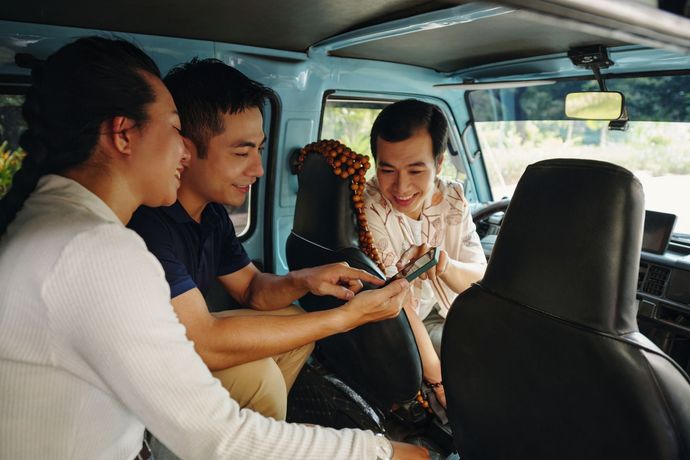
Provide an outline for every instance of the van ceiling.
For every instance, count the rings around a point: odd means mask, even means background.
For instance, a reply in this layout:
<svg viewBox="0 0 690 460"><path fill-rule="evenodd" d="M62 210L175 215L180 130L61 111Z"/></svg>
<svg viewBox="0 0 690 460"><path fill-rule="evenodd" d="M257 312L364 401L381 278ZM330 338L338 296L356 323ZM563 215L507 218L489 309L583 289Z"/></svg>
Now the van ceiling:
<svg viewBox="0 0 690 460"><path fill-rule="evenodd" d="M576 47L601 44L610 47L627 44L618 40L578 30L568 30L557 24L550 24L532 13L518 10L510 12L438 29L421 30L410 34L393 36L345 47L330 52L335 56L385 60L431 68L444 72L448 72L486 64L510 60L565 52L572 47Z"/></svg>
<svg viewBox="0 0 690 460"><path fill-rule="evenodd" d="M78 27L121 32L168 36L231 43L293 51L305 51L312 45L324 39L361 27L457 5L458 1L428 0L289 0L122 0L118 1L48 0L14 0L5 2L0 10L0 19L36 23Z"/></svg>
<svg viewBox="0 0 690 460"><path fill-rule="evenodd" d="M117 32L167 36L222 42L288 51L306 52L311 48L337 56L398 62L448 72L505 61L566 52L570 47L599 44L611 47L628 44L640 44L654 46L667 44L663 38L644 36L637 41L638 27L627 34L614 30L616 23L595 23L602 18L589 15L590 23L585 27L568 17L569 11L557 4L587 3L582 0L542 0L531 4L539 6L537 13L523 10L530 2L511 0L498 2L508 6L464 0L241 0L122 0L118 2L95 0L85 3L81 0L16 0L5 3L0 10L0 19L24 22L77 27ZM407 29L430 16L442 18L428 27ZM443 23L444 13L457 19L456 12L463 19ZM688 39L683 32L683 38L672 37L683 46ZM650 13L670 14L649 8ZM562 9L553 13L554 4ZM686 18L679 18L685 24L690 24Z"/></svg>

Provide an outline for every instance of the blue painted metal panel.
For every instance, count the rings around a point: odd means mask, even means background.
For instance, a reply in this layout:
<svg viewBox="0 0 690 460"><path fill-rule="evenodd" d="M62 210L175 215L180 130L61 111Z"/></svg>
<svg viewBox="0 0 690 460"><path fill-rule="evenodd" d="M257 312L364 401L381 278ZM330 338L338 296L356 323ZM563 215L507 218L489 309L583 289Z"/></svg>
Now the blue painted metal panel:
<svg viewBox="0 0 690 460"><path fill-rule="evenodd" d="M324 92L334 90L340 92L391 98L424 97L440 101L457 126L452 130L459 148L459 133L468 121L463 89L434 87L438 83L462 82L466 78L489 81L590 75L589 71L575 68L564 54L518 60L466 69L451 75L408 65L329 56L327 51L349 46L379 37L411 32L422 27L443 27L456 21L473 20L487 14L505 14L510 9L489 7L485 3L454 8L361 30L355 33L342 35L312 48L308 54L221 43L134 34L115 34L139 44L157 61L163 72L194 57L216 57L275 90L278 98L277 125L276 171L273 184L262 179L258 197L260 201L256 233L245 243L252 258L263 259L264 237L271 238L276 256L276 265L265 269L279 272L285 272L284 243L291 228L296 186L288 168L288 156L293 148L315 140L319 126ZM63 44L79 36L109 34L103 31L0 21L0 73L8 74L27 73L24 69L17 69L13 62L14 52L25 52L44 57ZM690 57L663 50L654 50L638 46L626 46L609 51L617 72L690 68ZM468 196L487 201L490 194L482 161L470 163L463 157L462 162L469 171L472 187L468 187ZM271 215L274 223L272 235L264 235L262 222L265 215ZM264 209L266 197L275 194L272 209Z"/></svg>
<svg viewBox="0 0 690 460"><path fill-rule="evenodd" d="M0 74L15 74L19 73L28 74L25 69L18 69L14 64L14 54L19 52L32 54L39 58L44 58L63 45L83 36L95 35L109 37L118 37L134 42L144 49L156 62L163 73L167 72L172 66L188 60L195 56L212 57L214 50L214 42L135 34L117 33L99 30L4 21L0 20Z"/></svg>

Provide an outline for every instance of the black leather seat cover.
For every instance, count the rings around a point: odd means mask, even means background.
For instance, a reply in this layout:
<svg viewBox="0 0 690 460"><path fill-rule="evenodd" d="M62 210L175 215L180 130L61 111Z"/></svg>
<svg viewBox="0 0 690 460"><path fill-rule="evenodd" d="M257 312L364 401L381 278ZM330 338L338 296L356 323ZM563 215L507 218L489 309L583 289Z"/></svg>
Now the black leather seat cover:
<svg viewBox="0 0 690 460"><path fill-rule="evenodd" d="M457 298L446 321L442 347L443 374L455 442L463 459L690 459L690 383L688 375L637 330L635 297L639 263L644 205L641 183L627 170L607 163L579 160L548 160L530 166L520 180L504 220L484 279Z"/></svg>
<svg viewBox="0 0 690 460"><path fill-rule="evenodd" d="M318 344L319 357L328 368L335 372L361 394L384 410L389 409L394 402L405 402L414 399L421 385L422 369L418 350L406 316L403 311L397 318L361 326L348 332L323 339ZM299 178L299 186L292 234L288 237L286 251L289 268L293 270L344 261L351 266L365 270L380 277L384 277L375 264L359 249L356 219L351 200L350 183L337 177L322 156L313 154L306 157ZM333 297L321 297L308 294L300 300L300 305L307 311L324 310L342 305L343 301Z"/></svg>

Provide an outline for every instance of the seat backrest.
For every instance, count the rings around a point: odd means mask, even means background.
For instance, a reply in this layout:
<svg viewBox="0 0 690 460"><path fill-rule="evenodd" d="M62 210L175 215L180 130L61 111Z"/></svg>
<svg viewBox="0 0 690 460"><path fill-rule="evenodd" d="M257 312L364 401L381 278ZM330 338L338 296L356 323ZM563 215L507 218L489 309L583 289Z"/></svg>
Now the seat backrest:
<svg viewBox="0 0 690 460"><path fill-rule="evenodd" d="M352 199L352 181L337 176L325 157L319 154L312 153L304 156L298 177L299 185L292 233L287 239L286 252L289 269L294 270L337 262L347 262L350 266L362 269L383 278L384 276L374 262L359 249L360 228ZM395 403L404 403L414 399L421 386L422 374L420 356L407 318L402 311L397 318L364 325L345 333L335 335L319 341L317 349L318 355L323 364L382 410L388 410ZM331 297L322 297L309 294L300 299L300 304L307 312L333 308L342 305L344 301Z"/></svg>
<svg viewBox="0 0 690 460"><path fill-rule="evenodd" d="M530 166L519 182L501 228L484 279L457 298L447 318L442 345L443 376L454 439L463 459L529 458L534 459L581 459L585 458L672 459L690 458L690 381L684 371L637 330L635 296L641 244L644 200L641 184L628 170L606 163L582 160L547 160Z"/></svg>

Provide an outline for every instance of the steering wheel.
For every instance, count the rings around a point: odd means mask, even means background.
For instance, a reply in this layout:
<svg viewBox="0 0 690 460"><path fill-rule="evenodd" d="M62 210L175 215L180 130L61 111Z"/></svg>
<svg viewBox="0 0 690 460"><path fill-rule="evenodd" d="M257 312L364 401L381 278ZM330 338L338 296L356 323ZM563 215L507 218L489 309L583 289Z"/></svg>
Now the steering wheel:
<svg viewBox="0 0 690 460"><path fill-rule="evenodd" d="M505 211L508 207L510 203L510 199L503 199L478 208L472 214L473 220L477 228L477 232L480 237L485 256L489 261L497 235L495 231L490 234L487 234L492 224L482 225L478 225L483 221L484 221L492 215L498 212Z"/></svg>
<svg viewBox="0 0 690 460"><path fill-rule="evenodd" d="M495 202L490 203L477 209L472 213L472 217L475 224L480 222L490 216L498 212L505 211L508 207L510 203L510 199L506 198Z"/></svg>

